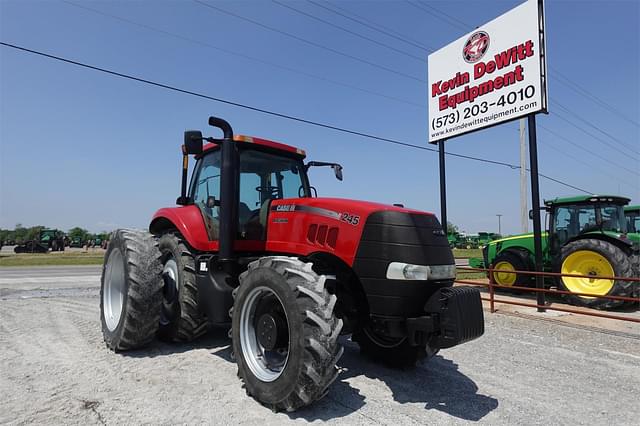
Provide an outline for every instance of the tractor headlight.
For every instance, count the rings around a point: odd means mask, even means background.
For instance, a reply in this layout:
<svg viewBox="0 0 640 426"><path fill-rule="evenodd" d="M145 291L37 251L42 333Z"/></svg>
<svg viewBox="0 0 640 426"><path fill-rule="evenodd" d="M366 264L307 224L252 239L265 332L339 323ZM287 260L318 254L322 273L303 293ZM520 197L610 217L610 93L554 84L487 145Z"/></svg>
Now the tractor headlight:
<svg viewBox="0 0 640 426"><path fill-rule="evenodd" d="M393 262L388 265L386 276L387 279L404 280L438 280L455 278L456 274L456 265L428 265L430 266L409 264L400 262Z"/></svg>

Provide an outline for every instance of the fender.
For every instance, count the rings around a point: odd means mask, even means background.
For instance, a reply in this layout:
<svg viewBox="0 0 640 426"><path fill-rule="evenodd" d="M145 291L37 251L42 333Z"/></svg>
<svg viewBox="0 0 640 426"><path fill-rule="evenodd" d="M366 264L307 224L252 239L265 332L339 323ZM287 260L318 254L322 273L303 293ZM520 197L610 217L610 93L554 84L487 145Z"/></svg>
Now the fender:
<svg viewBox="0 0 640 426"><path fill-rule="evenodd" d="M157 235L168 229L175 228L185 239L188 244L195 249L201 251L217 251L218 247L217 241L209 241L204 222L200 210L194 205L176 207L159 209L154 215L149 227L150 232Z"/></svg>
<svg viewBox="0 0 640 426"><path fill-rule="evenodd" d="M624 251L629 254L631 253L633 244L630 240L625 240L618 238L612 236L604 233L585 233L577 236L567 241L565 245L572 242L580 240L589 239L597 239L605 241L610 243L618 247Z"/></svg>

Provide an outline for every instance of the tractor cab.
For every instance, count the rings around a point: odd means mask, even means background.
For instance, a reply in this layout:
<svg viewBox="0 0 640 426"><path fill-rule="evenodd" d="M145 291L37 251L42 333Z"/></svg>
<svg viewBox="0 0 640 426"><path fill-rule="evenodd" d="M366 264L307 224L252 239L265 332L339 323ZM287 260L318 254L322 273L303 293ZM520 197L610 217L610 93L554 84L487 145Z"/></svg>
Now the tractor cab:
<svg viewBox="0 0 640 426"><path fill-rule="evenodd" d="M640 233L640 205L635 205L633 206L628 206L624 208L624 212L627 223L627 232L632 233L636 233L636 234Z"/></svg>
<svg viewBox="0 0 640 426"><path fill-rule="evenodd" d="M545 206L549 214L549 250L551 255L559 253L561 248L570 241L586 235L590 237L602 237L606 239L621 240L626 240L627 226L623 207L628 204L630 200L624 197L614 196L579 196L577 197L559 198L545 201Z"/></svg>

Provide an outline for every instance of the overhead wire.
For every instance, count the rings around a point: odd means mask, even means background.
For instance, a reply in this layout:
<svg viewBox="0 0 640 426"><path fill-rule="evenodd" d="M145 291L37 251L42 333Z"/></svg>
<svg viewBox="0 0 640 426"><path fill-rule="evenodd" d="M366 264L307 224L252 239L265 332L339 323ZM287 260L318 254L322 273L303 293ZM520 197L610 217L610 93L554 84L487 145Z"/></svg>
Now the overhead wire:
<svg viewBox="0 0 640 426"><path fill-rule="evenodd" d="M277 0L270 0L275 4L299 14L320 22L324 24L340 30L347 33L370 42L372 43L421 62L421 63L425 63L425 58L413 54L379 41L363 35L349 29L333 23L294 7Z"/></svg>
<svg viewBox="0 0 640 426"><path fill-rule="evenodd" d="M410 143L337 126L274 111L216 97L143 78L74 60L32 49L6 42L0 40L0 45L20 51L47 58L121 78L172 91L221 103L276 117L332 130L365 138L431 152L439 152L435 149ZM466 159L478 162L504 166L514 169L520 169L520 166L500 161L449 152L445 152L448 156ZM565 186L589 194L593 193L555 178L540 173L541 177Z"/></svg>
<svg viewBox="0 0 640 426"><path fill-rule="evenodd" d="M372 21L333 3L330 7L328 2L320 2L313 0L307 0L307 2L351 21L359 24L370 29L427 52L433 52L435 49L423 43L413 40L391 28L377 22L372 22Z"/></svg>
<svg viewBox="0 0 640 426"><path fill-rule="evenodd" d="M423 110L426 108L426 104L422 104L364 88L347 83L331 79L277 63L269 61L228 49L213 44L172 32L127 18L109 13L90 7L85 4L80 4L67 0L60 0L71 6L82 9L106 17L110 18L154 32L172 37L187 42L198 45L231 55L279 69L336 85L405 104L413 106Z"/></svg>
<svg viewBox="0 0 640 426"><path fill-rule="evenodd" d="M426 79L420 78L403 72L351 54L333 48L307 39L303 38L291 33L275 28L254 20L200 0L191 0L194 2L208 8L244 21L272 32L283 35L309 45L370 66L379 69L398 75L405 78L425 84L427 83Z"/></svg>

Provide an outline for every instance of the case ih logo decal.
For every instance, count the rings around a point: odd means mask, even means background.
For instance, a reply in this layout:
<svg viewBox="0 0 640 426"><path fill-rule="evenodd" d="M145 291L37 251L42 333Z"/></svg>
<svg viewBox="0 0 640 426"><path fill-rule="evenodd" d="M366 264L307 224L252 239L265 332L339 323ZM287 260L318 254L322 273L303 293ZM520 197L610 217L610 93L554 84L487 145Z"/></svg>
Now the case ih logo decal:
<svg viewBox="0 0 640 426"><path fill-rule="evenodd" d="M486 32L482 31L478 31L470 36L466 42L463 48L463 59L468 63L474 63L481 59L484 55L488 49L490 42L490 37Z"/></svg>

